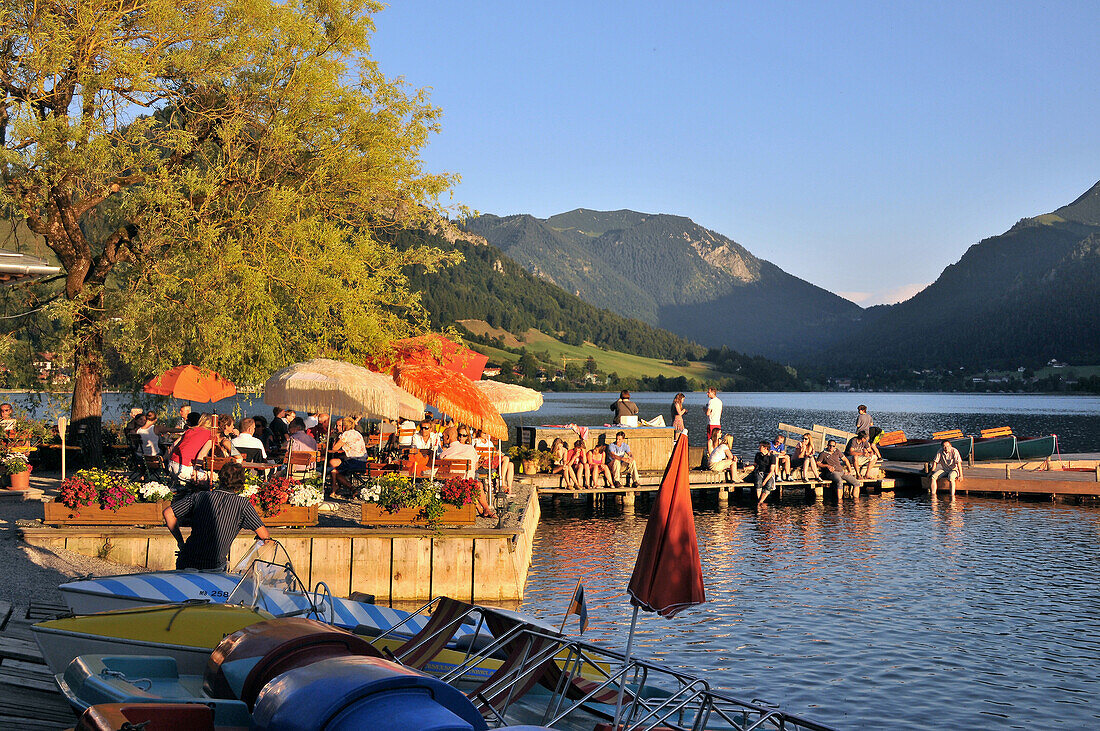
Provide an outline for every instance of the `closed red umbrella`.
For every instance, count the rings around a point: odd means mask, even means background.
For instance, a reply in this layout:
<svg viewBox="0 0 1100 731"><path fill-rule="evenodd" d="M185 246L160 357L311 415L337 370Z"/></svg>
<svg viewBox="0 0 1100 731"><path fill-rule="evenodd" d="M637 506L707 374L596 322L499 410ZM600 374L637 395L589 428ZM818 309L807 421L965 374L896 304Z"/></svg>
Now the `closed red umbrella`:
<svg viewBox="0 0 1100 731"><path fill-rule="evenodd" d="M649 517L628 589L633 605L671 618L684 608L705 602L705 595L689 486L688 446L686 436L680 435L667 467L654 505Z"/></svg>
<svg viewBox="0 0 1100 731"><path fill-rule="evenodd" d="M689 486L689 467L687 435L680 434L667 466L642 539L635 565L627 590L634 607L624 662L629 664L639 609L656 612L669 619L685 608L705 602L705 595ZM618 728L625 685L621 682L612 728Z"/></svg>
<svg viewBox="0 0 1100 731"><path fill-rule="evenodd" d="M144 392L157 395L170 396L182 400L201 402L214 402L234 396L237 392L234 384L211 370L203 369L193 365L182 365L171 369L145 383Z"/></svg>

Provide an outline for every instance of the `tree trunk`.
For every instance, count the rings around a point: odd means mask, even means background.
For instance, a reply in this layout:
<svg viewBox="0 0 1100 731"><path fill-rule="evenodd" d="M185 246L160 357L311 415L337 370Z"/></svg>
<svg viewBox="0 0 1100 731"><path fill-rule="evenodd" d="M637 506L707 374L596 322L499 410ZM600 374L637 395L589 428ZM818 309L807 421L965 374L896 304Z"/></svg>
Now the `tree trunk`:
<svg viewBox="0 0 1100 731"><path fill-rule="evenodd" d="M103 376L102 362L103 340L101 324L97 321L102 312L102 297L100 296L86 308L82 308L75 319L74 330L76 345L74 353L75 376L71 408L69 440L81 447L84 464L101 465L103 460L102 421L102 398Z"/></svg>

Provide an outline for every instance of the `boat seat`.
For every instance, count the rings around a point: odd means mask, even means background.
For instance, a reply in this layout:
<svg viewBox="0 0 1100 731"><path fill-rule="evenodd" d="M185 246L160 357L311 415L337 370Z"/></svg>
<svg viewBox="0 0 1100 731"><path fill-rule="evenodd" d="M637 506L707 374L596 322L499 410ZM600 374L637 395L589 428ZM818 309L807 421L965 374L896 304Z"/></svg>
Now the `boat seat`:
<svg viewBox="0 0 1100 731"><path fill-rule="evenodd" d="M961 430L957 429L947 430L937 432L933 432L932 437L935 440L954 439L963 438L964 436Z"/></svg>
<svg viewBox="0 0 1100 731"><path fill-rule="evenodd" d="M988 438L1008 436L1012 436L1013 432L1012 428L1007 426L981 430L981 438Z"/></svg>
<svg viewBox="0 0 1100 731"><path fill-rule="evenodd" d="M906 434L902 431L898 430L898 431L887 432L881 435L877 442L878 446L889 446L902 443L907 441Z"/></svg>

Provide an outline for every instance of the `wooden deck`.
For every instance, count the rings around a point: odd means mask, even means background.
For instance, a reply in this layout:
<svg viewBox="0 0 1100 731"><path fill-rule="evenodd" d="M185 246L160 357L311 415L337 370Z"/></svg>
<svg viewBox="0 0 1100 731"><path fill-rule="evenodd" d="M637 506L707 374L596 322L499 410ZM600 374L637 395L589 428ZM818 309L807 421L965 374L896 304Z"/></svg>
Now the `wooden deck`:
<svg viewBox="0 0 1100 731"><path fill-rule="evenodd" d="M964 479L957 483L956 491L965 494L993 494L1005 496L1031 495L1055 497L1072 496L1100 498L1100 455L1090 454L1063 455L1062 460L985 462L964 469ZM924 464L918 463L886 462L883 467L885 472L896 479L900 487L927 491L929 486L928 474ZM942 481L941 490L946 487L946 481Z"/></svg>
<svg viewBox="0 0 1100 731"><path fill-rule="evenodd" d="M73 727L76 719L68 704L57 688L53 679L30 632L30 625L65 611L64 607L34 603L16 608L6 602L0 602L0 729L56 730Z"/></svg>

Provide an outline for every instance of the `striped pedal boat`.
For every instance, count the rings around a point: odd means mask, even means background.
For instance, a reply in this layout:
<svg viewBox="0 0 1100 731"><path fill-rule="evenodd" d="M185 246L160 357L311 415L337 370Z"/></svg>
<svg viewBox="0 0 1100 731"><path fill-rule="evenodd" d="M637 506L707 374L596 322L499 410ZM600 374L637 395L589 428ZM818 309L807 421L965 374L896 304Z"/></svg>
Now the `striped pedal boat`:
<svg viewBox="0 0 1100 731"><path fill-rule="evenodd" d="M241 574L191 571L183 570L119 575L70 581L58 587L72 612L79 615L158 604L172 604L203 599L213 603L225 603L244 578ZM422 629L429 618L390 608L321 594L311 594L313 601L321 610L323 620L341 628L368 634L384 632L401 623L406 622L392 636L405 639ZM256 607L275 616L303 616L312 609L310 599L302 592L283 591L272 586L261 585L254 603ZM471 628L460 628L456 638L473 633Z"/></svg>

